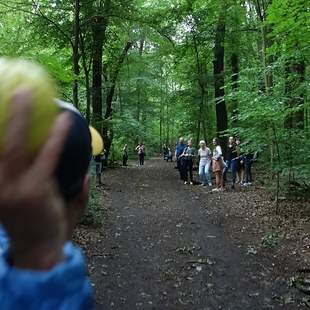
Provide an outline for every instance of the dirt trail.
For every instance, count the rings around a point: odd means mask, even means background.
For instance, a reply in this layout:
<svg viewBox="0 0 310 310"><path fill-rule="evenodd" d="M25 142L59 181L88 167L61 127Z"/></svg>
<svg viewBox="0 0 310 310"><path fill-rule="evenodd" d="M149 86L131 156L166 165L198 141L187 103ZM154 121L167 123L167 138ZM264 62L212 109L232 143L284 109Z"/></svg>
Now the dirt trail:
<svg viewBox="0 0 310 310"><path fill-rule="evenodd" d="M178 178L177 170L173 169L174 165L160 160L149 160L144 167L131 167L111 170L105 175L108 197L111 201L99 238L96 242L96 254L89 256L91 279L96 289L98 309L196 309L304 309L309 309L290 298L289 303L284 300L288 293L287 279L274 269L277 258L267 253L251 253L248 247L252 234L242 233L244 219L229 216L230 200L229 193L211 194L208 189L197 186L184 186ZM218 204L225 204L225 208L215 210Z"/></svg>

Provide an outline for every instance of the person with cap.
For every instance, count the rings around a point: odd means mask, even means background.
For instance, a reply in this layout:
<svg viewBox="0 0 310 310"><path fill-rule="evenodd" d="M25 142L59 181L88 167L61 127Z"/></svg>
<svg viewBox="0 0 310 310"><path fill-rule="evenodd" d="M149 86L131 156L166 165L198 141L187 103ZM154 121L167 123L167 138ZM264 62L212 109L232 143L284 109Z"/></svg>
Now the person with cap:
<svg viewBox="0 0 310 310"><path fill-rule="evenodd" d="M138 152L139 161L139 165L142 166L144 165L145 151L145 146L143 142L140 142L138 146L134 149Z"/></svg>
<svg viewBox="0 0 310 310"><path fill-rule="evenodd" d="M25 151L25 143L29 126L29 111L32 104L32 93L22 90L15 94L11 102L14 112L11 116L8 126L4 135L4 143L0 156L0 301L1 309L94 309L92 288L86 275L84 258L79 248L73 245L70 240L75 226L87 202L89 187L88 169L91 156L101 152L102 140L99 134L93 128L89 128L87 122L73 106L57 101L60 111L50 131L48 138L34 159L30 160Z"/></svg>

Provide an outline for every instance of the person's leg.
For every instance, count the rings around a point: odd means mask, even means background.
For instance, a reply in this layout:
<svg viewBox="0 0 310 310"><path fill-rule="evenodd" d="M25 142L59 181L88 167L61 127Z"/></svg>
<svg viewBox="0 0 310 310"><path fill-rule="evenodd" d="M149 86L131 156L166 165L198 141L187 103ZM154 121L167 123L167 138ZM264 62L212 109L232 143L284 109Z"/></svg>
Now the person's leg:
<svg viewBox="0 0 310 310"><path fill-rule="evenodd" d="M253 161L249 160L248 167L249 180L248 183L252 183L252 168L251 170L252 166L252 162Z"/></svg>
<svg viewBox="0 0 310 310"><path fill-rule="evenodd" d="M183 165L183 178L184 182L188 182L188 161L186 160L184 160Z"/></svg>
<svg viewBox="0 0 310 310"><path fill-rule="evenodd" d="M180 179L184 181L184 171L185 167L184 166L185 164L183 159L178 159L177 162L178 168L180 175Z"/></svg>
<svg viewBox="0 0 310 310"><path fill-rule="evenodd" d="M219 188L221 187L221 174L222 176L221 171L217 171L215 172L216 180L216 187Z"/></svg>
<svg viewBox="0 0 310 310"><path fill-rule="evenodd" d="M205 164L199 164L199 178L202 184L204 185L206 184L205 173Z"/></svg>
<svg viewBox="0 0 310 310"><path fill-rule="evenodd" d="M226 180L227 182L227 173L231 166L231 162L232 161L229 160L225 161L225 162L222 174L221 182L221 186L224 187L225 185Z"/></svg>
<svg viewBox="0 0 310 310"><path fill-rule="evenodd" d="M142 154L142 165L144 165L144 154Z"/></svg>
<svg viewBox="0 0 310 310"><path fill-rule="evenodd" d="M248 159L245 159L245 182L246 184L250 182L250 172L251 174L250 170L250 166L249 163L250 163Z"/></svg>
<svg viewBox="0 0 310 310"><path fill-rule="evenodd" d="M188 166L189 169L187 170L189 170L190 182L193 183L193 160L189 160L188 163L189 161Z"/></svg>
<svg viewBox="0 0 310 310"><path fill-rule="evenodd" d="M211 186L212 186L211 174L210 171L211 161L208 161L205 166L204 168L204 172L206 181L210 187Z"/></svg>
<svg viewBox="0 0 310 310"><path fill-rule="evenodd" d="M232 160L231 164L232 176L232 187L234 190L236 181L237 169L237 160Z"/></svg>

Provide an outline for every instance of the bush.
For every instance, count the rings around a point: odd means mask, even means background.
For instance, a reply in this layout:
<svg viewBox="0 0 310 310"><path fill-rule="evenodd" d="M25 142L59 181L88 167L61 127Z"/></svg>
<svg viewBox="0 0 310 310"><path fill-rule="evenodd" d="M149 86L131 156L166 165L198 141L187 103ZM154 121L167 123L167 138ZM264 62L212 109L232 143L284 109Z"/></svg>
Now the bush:
<svg viewBox="0 0 310 310"><path fill-rule="evenodd" d="M100 226L102 223L102 198L101 194L98 190L95 185L95 182L91 182L90 185L90 189L89 200L87 206L81 219L80 224L91 226Z"/></svg>

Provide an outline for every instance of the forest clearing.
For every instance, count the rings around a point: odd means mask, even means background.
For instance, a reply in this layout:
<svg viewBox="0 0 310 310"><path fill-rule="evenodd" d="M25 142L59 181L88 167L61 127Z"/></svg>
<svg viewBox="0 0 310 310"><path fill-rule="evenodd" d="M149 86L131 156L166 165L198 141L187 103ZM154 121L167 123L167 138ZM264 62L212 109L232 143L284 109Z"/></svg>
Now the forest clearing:
<svg viewBox="0 0 310 310"><path fill-rule="evenodd" d="M310 21L309 0L0 0L0 283L0 309L65 309L92 309L94 300L98 309L187 309L191 310L240 309L310 309L310 128L309 97ZM61 275L72 276L72 284Z"/></svg>

